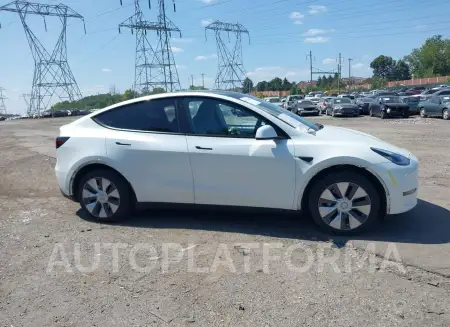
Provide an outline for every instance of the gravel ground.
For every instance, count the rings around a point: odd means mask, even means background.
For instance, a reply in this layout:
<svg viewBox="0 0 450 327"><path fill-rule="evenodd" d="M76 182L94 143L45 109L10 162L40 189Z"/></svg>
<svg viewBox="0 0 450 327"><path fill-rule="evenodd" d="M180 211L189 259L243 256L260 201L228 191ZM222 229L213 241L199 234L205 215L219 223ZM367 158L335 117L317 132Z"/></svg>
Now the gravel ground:
<svg viewBox="0 0 450 327"><path fill-rule="evenodd" d="M277 211L156 208L139 212L122 224L99 224L89 221L77 205L61 196L54 175L54 139L60 126L72 119L23 120L0 123L0 326L318 326L450 326L450 201L449 197L450 173L450 124L439 119L382 120L368 117L345 119L318 117L321 123L347 127L367 132L412 151L420 160L420 202L416 209L409 213L387 218L374 232L355 238L331 238L318 232L307 217Z"/></svg>

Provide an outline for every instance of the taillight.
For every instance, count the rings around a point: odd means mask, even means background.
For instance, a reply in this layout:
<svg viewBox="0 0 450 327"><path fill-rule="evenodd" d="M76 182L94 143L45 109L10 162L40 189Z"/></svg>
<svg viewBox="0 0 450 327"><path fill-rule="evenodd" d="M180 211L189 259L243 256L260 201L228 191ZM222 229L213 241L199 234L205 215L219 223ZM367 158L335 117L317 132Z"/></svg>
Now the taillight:
<svg viewBox="0 0 450 327"><path fill-rule="evenodd" d="M57 137L56 140L56 149L57 149L63 145L69 138L70 137Z"/></svg>
<svg viewBox="0 0 450 327"><path fill-rule="evenodd" d="M326 103L323 103L322 106L325 107L326 107Z"/></svg>

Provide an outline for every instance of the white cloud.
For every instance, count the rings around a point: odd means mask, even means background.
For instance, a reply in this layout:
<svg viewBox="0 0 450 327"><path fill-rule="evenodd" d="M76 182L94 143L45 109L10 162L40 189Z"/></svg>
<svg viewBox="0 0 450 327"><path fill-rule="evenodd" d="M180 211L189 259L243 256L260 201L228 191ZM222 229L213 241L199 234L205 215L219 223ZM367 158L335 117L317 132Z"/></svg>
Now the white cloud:
<svg viewBox="0 0 450 327"><path fill-rule="evenodd" d="M195 60L199 61L206 60L214 59L218 56L216 54L213 54L209 55L200 55L196 57L195 56Z"/></svg>
<svg viewBox="0 0 450 327"><path fill-rule="evenodd" d="M210 18L209 19L205 19L201 20L201 25L205 27L206 26L214 22L214 20Z"/></svg>
<svg viewBox="0 0 450 327"><path fill-rule="evenodd" d="M277 66L268 66L266 67L259 67L254 70L247 73L246 75L250 78L255 82L258 82L264 80L270 80L276 77L285 78L285 77L291 80L296 80L296 81L308 78L309 70L307 69L296 69L288 68Z"/></svg>
<svg viewBox="0 0 450 327"><path fill-rule="evenodd" d="M313 5L309 6L310 10L308 11L311 15L323 13L327 11L327 10L326 6L320 5Z"/></svg>
<svg viewBox="0 0 450 327"><path fill-rule="evenodd" d="M304 42L307 43L325 43L329 41L329 37L325 37L319 36L317 37L308 37L304 39Z"/></svg>
<svg viewBox="0 0 450 327"><path fill-rule="evenodd" d="M333 58L327 58L323 60L322 63L328 65L328 64L332 64L336 63L336 60Z"/></svg>
<svg viewBox="0 0 450 327"><path fill-rule="evenodd" d="M102 72L106 72L107 73L112 72L112 70L108 68L104 68L103 67Z"/></svg>
<svg viewBox="0 0 450 327"><path fill-rule="evenodd" d="M290 15L290 19L294 21L294 24L302 24L301 18L302 20L305 16L299 12L292 12Z"/></svg>
<svg viewBox="0 0 450 327"><path fill-rule="evenodd" d="M365 65L362 63L356 63L352 65L352 68L357 69L362 69Z"/></svg>
<svg viewBox="0 0 450 327"><path fill-rule="evenodd" d="M317 35L329 33L334 31L334 29L309 29L307 32L303 33L303 36L315 36Z"/></svg>
<svg viewBox="0 0 450 327"><path fill-rule="evenodd" d="M206 4L210 4L215 2L218 0L199 0L202 2Z"/></svg>
<svg viewBox="0 0 450 327"><path fill-rule="evenodd" d="M171 49L173 53L180 53L184 51L182 48L180 48L172 46Z"/></svg>

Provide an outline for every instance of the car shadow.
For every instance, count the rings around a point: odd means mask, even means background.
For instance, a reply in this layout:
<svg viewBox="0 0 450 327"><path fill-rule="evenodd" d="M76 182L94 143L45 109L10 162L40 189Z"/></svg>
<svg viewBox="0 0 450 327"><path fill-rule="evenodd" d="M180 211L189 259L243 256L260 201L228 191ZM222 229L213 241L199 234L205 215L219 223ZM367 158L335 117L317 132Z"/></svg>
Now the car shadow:
<svg viewBox="0 0 450 327"><path fill-rule="evenodd" d="M450 242L450 211L444 208L420 199L418 205L411 211L403 214L389 216L373 230L357 236L346 237L326 234L319 231L308 215L289 211L243 208L203 207L181 206L171 204L155 205L148 209L138 210L129 218L111 225L125 226L137 228L176 229L186 229L248 234L290 239L331 241L337 244L344 244L349 240L360 240L411 243L422 244L442 244ZM93 222L83 209L79 209L77 215L82 219Z"/></svg>

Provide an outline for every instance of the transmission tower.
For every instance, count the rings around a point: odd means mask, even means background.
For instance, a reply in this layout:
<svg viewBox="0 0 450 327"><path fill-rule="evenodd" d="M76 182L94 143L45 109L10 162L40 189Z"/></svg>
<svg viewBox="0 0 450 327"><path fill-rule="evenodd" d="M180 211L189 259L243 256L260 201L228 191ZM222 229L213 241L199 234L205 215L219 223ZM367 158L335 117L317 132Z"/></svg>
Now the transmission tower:
<svg viewBox="0 0 450 327"><path fill-rule="evenodd" d="M19 14L34 59L35 65L31 95L30 104L28 112L40 116L41 111L46 110L49 106L53 97L56 96L61 100L66 100L73 101L81 97L81 93L70 68L67 61L67 48L66 44L67 38L67 18L74 18L80 19L84 22L83 17L70 8L65 5L61 4L56 5L33 3L25 1L14 1L6 5L0 7L0 11L14 12ZM54 17L58 17L63 25L55 47L51 53L47 51L33 32L27 23L26 20L29 15L37 15L43 17L45 29L47 30L46 21L46 16Z"/></svg>
<svg viewBox="0 0 450 327"><path fill-rule="evenodd" d="M243 83L246 74L243 63L242 48L242 34L247 34L250 43L250 35L248 30L241 24L233 24L216 21L205 27L205 37L207 30L212 30L215 34L218 53L218 70L215 82L216 89L233 90L242 90ZM222 32L228 32L228 39L230 43L230 32L235 34L234 44L233 47L228 47L222 38Z"/></svg>
<svg viewBox="0 0 450 327"><path fill-rule="evenodd" d="M4 100L8 98L2 93L6 90L4 88L0 87L0 114L5 114L7 113L6 108L4 101Z"/></svg>
<svg viewBox="0 0 450 327"><path fill-rule="evenodd" d="M168 92L176 91L181 89L179 78L170 42L172 32L176 32L181 36L181 31L171 21L166 15L165 6L165 0L158 0L159 12L157 22L152 22L146 21L140 6L140 0L134 0L135 8L135 14L120 24L119 25L119 32L124 28L128 28L136 32L136 50L134 91L141 93L148 93L156 88L161 88ZM156 31L157 39L156 46L152 46L146 31ZM176 11L175 0L173 0L174 12ZM122 6L122 0L120 2Z"/></svg>
<svg viewBox="0 0 450 327"><path fill-rule="evenodd" d="M31 94L22 94L21 97L22 98L24 99L26 105L27 111L28 112L30 112L30 104Z"/></svg>

